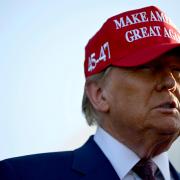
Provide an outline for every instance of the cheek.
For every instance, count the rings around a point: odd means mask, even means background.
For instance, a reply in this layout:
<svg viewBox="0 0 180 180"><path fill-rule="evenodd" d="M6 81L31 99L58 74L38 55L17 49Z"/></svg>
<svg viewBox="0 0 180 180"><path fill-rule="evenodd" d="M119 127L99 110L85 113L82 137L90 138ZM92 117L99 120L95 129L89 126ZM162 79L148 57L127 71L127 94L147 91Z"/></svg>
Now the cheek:
<svg viewBox="0 0 180 180"><path fill-rule="evenodd" d="M151 111L151 113L149 113L146 119L145 124L147 128L152 129L158 133L161 134L173 134L179 132L180 132L180 116L178 112L173 114L163 114L156 111Z"/></svg>
<svg viewBox="0 0 180 180"><path fill-rule="evenodd" d="M128 88L127 88L123 90L125 91L120 90L122 91L116 96L114 96L111 106L111 111L113 115L113 119L117 119L116 120L118 123L120 120L124 127L125 126L130 127L134 126L134 128L141 128L144 123L144 120L146 115L148 111L147 104L147 100L145 100L149 98L145 98L145 94L140 90L142 89Z"/></svg>
<svg viewBox="0 0 180 180"><path fill-rule="evenodd" d="M111 86L109 93L109 97L110 109L112 117L115 121L115 118L117 122L120 121L126 126L130 125L134 125L134 128L142 128L143 124L144 124L145 118L148 113L150 107L150 103L152 95L153 89L153 84L146 80L146 79L138 77L138 78L133 77L129 78L126 78L122 79L122 83L114 84L113 85L115 86Z"/></svg>
<svg viewBox="0 0 180 180"><path fill-rule="evenodd" d="M152 95L152 92L150 88L146 86L143 87L143 85L137 83L136 85L134 82L134 85L130 85L125 88L121 89L119 95L120 96L115 97L115 100L117 104L120 104L123 109L127 111L132 111L136 113L140 112L145 113L146 109L148 112L148 107L150 103Z"/></svg>

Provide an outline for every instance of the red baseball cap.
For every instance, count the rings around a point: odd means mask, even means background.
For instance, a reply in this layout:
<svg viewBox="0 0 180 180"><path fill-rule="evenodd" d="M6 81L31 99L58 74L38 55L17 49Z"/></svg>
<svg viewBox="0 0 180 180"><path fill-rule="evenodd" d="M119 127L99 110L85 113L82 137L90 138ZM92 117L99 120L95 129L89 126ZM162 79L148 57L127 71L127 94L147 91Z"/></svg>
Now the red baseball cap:
<svg viewBox="0 0 180 180"><path fill-rule="evenodd" d="M169 51L175 48L180 47L180 33L175 26L163 11L162 12L159 8L152 6L125 12L112 17L107 20L96 34L91 38L86 46L85 51L85 56L84 69L86 78L92 75L99 73L111 65L116 66L123 67L127 67L138 66L146 63L151 61Z"/></svg>

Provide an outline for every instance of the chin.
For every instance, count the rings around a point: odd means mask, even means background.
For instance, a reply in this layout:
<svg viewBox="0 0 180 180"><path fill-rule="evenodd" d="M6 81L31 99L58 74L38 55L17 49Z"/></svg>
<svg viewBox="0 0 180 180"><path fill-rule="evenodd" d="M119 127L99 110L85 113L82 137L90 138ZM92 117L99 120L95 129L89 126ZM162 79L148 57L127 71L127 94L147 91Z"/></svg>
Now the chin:
<svg viewBox="0 0 180 180"><path fill-rule="evenodd" d="M169 150L172 144L177 138L179 135L180 134L176 135L178 134L166 134L168 133L162 135L162 136L154 147L153 152L152 150L153 157Z"/></svg>
<svg viewBox="0 0 180 180"><path fill-rule="evenodd" d="M177 138L179 135L179 133L173 133L169 134L165 133L162 133L160 134L149 144L148 145L141 155L142 158L151 158L160 154L169 150L172 144Z"/></svg>
<svg viewBox="0 0 180 180"><path fill-rule="evenodd" d="M152 126L152 129L154 129L155 133L160 135L169 137L178 136L178 135L180 132L180 123L172 120L170 122L170 119L167 123L167 121L162 122L164 123L157 124Z"/></svg>

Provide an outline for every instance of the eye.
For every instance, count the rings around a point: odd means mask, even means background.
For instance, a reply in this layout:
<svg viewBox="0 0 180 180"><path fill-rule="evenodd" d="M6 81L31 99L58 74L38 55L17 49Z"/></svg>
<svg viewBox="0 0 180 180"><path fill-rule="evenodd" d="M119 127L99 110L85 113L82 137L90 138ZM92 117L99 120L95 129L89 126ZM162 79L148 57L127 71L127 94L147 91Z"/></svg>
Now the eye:
<svg viewBox="0 0 180 180"><path fill-rule="evenodd" d="M173 68L172 71L173 75L177 78L180 79L180 68Z"/></svg>
<svg viewBox="0 0 180 180"><path fill-rule="evenodd" d="M172 70L175 72L179 72L180 74L180 68L173 68Z"/></svg>

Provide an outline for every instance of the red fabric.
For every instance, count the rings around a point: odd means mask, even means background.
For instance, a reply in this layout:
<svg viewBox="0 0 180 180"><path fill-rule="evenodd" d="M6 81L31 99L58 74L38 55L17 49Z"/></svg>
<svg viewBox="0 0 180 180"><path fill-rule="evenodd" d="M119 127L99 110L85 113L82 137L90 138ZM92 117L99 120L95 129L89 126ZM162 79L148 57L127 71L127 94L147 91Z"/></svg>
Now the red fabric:
<svg viewBox="0 0 180 180"><path fill-rule="evenodd" d="M147 7L130 11L119 14L108 19L101 28L89 41L85 49L85 56L84 69L86 77L96 74L102 71L106 68L111 65L123 67L127 67L136 66L146 63L154 59L176 47L180 47L180 33L175 27L167 16L159 8L152 6Z"/></svg>

